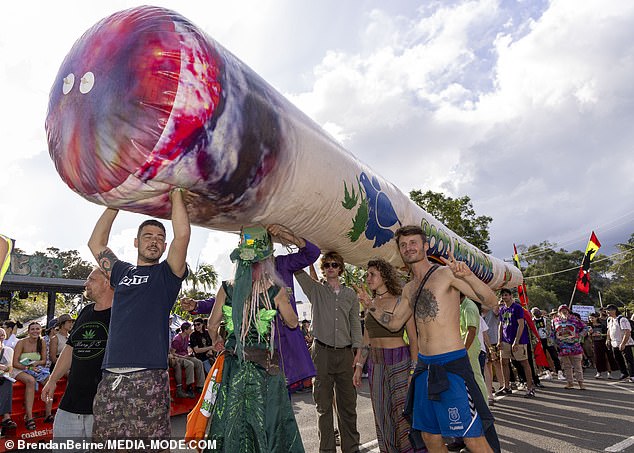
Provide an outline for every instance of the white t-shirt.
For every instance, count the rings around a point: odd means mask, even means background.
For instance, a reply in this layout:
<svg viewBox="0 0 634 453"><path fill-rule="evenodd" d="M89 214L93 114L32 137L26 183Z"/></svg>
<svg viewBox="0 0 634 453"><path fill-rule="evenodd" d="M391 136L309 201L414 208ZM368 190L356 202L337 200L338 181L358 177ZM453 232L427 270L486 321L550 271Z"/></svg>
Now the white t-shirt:
<svg viewBox="0 0 634 453"><path fill-rule="evenodd" d="M18 341L19 341L15 334L12 334L9 338L4 341L4 345L13 349L15 349L15 347Z"/></svg>
<svg viewBox="0 0 634 453"><path fill-rule="evenodd" d="M487 350L487 349L483 339L483 334L484 332L488 332L489 328L482 316L480 316L480 327L478 331L478 338L480 342L481 347L481 351L485 352L486 354Z"/></svg>
<svg viewBox="0 0 634 453"><path fill-rule="evenodd" d="M623 315L616 318L608 317L607 325L612 347L618 348L622 341L624 335L622 330L627 330L631 331L631 325L627 319ZM630 336L627 346L634 345L634 340L631 336L631 332L630 331Z"/></svg>

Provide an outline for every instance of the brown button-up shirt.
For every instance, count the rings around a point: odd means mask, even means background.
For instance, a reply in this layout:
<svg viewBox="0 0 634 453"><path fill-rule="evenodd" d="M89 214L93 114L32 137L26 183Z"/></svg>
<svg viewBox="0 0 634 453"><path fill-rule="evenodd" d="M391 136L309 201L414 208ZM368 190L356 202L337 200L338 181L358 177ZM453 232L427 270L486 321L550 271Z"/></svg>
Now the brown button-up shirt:
<svg viewBox="0 0 634 453"><path fill-rule="evenodd" d="M329 346L338 347L352 346L354 348L362 347L362 337L360 319L359 301L355 291L348 287L341 285L338 295L327 282L322 283L314 281L304 270L293 274L312 305L312 326L314 338Z"/></svg>

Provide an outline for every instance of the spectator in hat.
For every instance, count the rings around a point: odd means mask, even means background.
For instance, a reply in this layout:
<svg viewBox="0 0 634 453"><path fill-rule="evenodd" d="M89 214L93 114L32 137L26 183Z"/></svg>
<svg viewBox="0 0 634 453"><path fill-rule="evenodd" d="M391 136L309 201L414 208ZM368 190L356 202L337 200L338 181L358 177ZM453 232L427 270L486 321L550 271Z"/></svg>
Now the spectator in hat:
<svg viewBox="0 0 634 453"><path fill-rule="evenodd" d="M628 378L632 382L634 382L634 356L633 352L634 346L634 340L631 335L631 325L627 318L621 315L619 309L614 305L610 304L606 308L608 315L607 327L608 327L606 344L610 344L612 348L612 352L621 372L620 380Z"/></svg>
<svg viewBox="0 0 634 453"><path fill-rule="evenodd" d="M583 337L589 330L587 326L577 317L572 315L567 305L561 305L558 309L558 315L553 318L553 333L556 344L559 350L559 357L565 372L567 383L564 389L574 389L574 383L573 379L576 380L581 390L585 390L582 365L583 352L582 343Z"/></svg>
<svg viewBox="0 0 634 453"><path fill-rule="evenodd" d="M69 314L65 313L65 314L60 315L55 324L56 329L49 333L49 349L50 370L52 372L57 361L68 339L69 333L74 324L74 321Z"/></svg>

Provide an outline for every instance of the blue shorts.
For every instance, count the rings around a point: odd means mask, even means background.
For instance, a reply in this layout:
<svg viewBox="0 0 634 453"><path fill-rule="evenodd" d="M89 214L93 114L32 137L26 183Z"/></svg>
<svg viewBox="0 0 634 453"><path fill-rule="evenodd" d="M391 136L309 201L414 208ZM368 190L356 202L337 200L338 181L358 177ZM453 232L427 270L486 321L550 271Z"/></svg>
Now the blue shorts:
<svg viewBox="0 0 634 453"><path fill-rule="evenodd" d="M412 427L425 433L436 434L441 434L446 437L465 437L470 438L483 436L484 434L480 417L476 410L464 381L460 376L452 373L446 373L450 384L449 389L440 394L440 401L428 400L428 381L429 371L425 371L417 377L415 389L413 419ZM419 354L419 359L428 364L445 364L467 355L465 349L433 356L426 356Z"/></svg>

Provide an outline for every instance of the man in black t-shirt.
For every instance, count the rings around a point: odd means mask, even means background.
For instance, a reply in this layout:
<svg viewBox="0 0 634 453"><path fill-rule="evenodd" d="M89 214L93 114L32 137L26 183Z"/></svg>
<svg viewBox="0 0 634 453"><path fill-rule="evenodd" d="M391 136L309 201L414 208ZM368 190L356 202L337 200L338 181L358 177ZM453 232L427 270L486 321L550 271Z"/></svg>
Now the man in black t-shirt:
<svg viewBox="0 0 634 453"><path fill-rule="evenodd" d="M42 400L46 402L53 398L57 382L68 373L67 386L56 414L53 429L54 439L66 439L71 438L75 440L92 438L93 413L92 409L94 396L102 376L101 367L107 340L114 291L110 286L108 276L99 268L95 268L88 277L85 286L85 297L93 302L82 309L69 335L67 343L58 359L56 366L41 394Z"/></svg>

